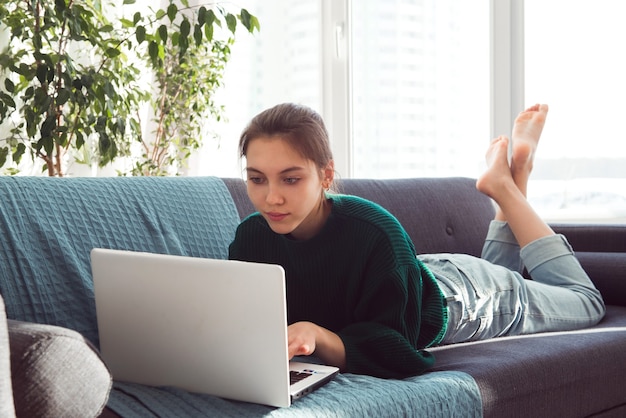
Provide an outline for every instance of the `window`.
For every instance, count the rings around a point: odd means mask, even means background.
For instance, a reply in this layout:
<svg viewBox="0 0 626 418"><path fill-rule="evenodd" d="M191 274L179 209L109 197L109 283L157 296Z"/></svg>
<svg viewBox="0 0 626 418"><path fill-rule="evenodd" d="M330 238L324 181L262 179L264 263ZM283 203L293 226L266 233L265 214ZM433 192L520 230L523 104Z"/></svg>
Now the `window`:
<svg viewBox="0 0 626 418"><path fill-rule="evenodd" d="M626 14L626 3L622 0L599 0L592 2L577 0L526 0L524 6L525 97L528 103L539 101L549 103L550 110L533 175L535 181L529 186L531 200L546 219L626 222L626 138L622 121L626 112L626 64L622 53L626 30L622 20Z"/></svg>
<svg viewBox="0 0 626 418"><path fill-rule="evenodd" d="M262 31L253 38L242 34L234 46L222 99L230 115L228 125L221 126L220 153L215 152L216 144L211 142L190 172L199 174L238 173L239 168L230 164L234 159L238 135L248 120L259 111L279 102L292 101L307 104L322 113L329 127L339 174L344 177L401 177L458 175L477 176L484 166L484 151L489 140L489 0L469 2L462 0L396 0L385 2L374 0L347 1L343 0L277 0L270 2L250 0L239 3L259 17Z"/></svg>

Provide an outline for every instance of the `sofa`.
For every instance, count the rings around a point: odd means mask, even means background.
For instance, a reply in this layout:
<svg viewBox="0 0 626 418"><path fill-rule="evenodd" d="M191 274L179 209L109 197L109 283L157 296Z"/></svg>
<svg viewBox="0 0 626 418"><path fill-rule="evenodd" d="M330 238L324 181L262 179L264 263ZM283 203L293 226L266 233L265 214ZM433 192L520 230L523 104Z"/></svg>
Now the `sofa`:
<svg viewBox="0 0 626 418"><path fill-rule="evenodd" d="M114 379L100 355L89 254L92 248L100 247L225 259L238 222L253 211L241 179L208 177L146 178L80 178L0 177L0 390L0 417L24 416L77 417L201 417L221 416L318 417L408 416L451 417L626 417L626 225L554 224L553 229L567 236L584 268L600 290L608 307L605 319L590 329L510 337L431 348L436 360L434 367L423 375L397 380L341 373L329 383L283 409L190 393L174 387L153 388ZM474 180L467 178L414 178L410 179L344 179L338 182L338 192L358 195L383 205L401 221L419 253L458 252L479 255L489 221L494 213L492 201L475 190Z"/></svg>

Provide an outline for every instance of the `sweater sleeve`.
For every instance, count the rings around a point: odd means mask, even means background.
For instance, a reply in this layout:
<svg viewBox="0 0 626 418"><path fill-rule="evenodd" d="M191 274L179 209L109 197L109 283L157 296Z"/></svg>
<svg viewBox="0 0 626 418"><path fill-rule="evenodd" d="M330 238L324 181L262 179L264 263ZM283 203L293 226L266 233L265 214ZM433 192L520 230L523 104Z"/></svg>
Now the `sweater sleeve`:
<svg viewBox="0 0 626 418"><path fill-rule="evenodd" d="M360 322L347 327L339 333L344 343L346 351L346 372L371 375L383 378L403 378L421 374L433 365L435 360L432 354L424 350L416 350L403 335L391 328L376 322Z"/></svg>
<svg viewBox="0 0 626 418"><path fill-rule="evenodd" d="M434 364L434 355L417 347L428 346L429 340L435 339L441 331L441 305L433 307L432 322L429 318L431 314L422 302L425 293L429 293L431 289L421 286L422 280L419 264L410 264L399 268L390 275L372 273L375 277L370 277L364 288L355 313L355 321L337 332L343 342L346 352L346 371L354 373L365 374L386 378L402 378L423 373Z"/></svg>

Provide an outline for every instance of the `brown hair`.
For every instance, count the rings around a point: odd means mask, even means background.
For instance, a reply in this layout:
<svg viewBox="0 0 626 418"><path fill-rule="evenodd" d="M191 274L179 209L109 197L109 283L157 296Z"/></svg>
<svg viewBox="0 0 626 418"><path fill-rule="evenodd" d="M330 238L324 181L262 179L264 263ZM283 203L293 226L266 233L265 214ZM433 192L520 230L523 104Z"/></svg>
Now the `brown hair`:
<svg viewBox="0 0 626 418"><path fill-rule="evenodd" d="M283 103L268 109L255 116L241 134L239 142L239 156L245 158L250 141L258 137L280 135L288 144L305 158L311 160L321 169L325 168L333 158L330 146L329 136L323 120L319 114L306 106L290 103Z"/></svg>

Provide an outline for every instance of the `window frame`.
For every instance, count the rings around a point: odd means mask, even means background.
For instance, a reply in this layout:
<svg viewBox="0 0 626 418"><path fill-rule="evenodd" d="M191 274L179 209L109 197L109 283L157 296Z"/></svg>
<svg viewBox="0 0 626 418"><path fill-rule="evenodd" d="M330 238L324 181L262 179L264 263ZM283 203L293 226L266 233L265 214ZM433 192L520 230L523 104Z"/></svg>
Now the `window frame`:
<svg viewBox="0 0 626 418"><path fill-rule="evenodd" d="M320 32L322 37L322 107L321 112L326 124L331 139L336 172L347 178L352 177L353 171L353 145L351 104L352 100L351 87L351 73L352 69L351 48L351 24L352 0L322 0L322 27Z"/></svg>
<svg viewBox="0 0 626 418"><path fill-rule="evenodd" d="M524 43L524 0L490 0L490 71L490 82L491 86L490 97L491 104L490 108L491 134L492 138L510 131L517 114L524 109L525 104Z"/></svg>

